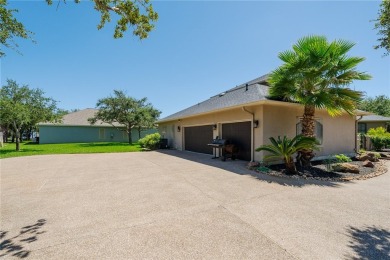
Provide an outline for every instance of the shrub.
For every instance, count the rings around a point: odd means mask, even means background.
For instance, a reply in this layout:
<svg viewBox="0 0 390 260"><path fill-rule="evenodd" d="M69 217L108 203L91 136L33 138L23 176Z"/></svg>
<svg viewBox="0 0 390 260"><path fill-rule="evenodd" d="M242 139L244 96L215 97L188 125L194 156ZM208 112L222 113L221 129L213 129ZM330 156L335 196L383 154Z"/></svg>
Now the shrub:
<svg viewBox="0 0 390 260"><path fill-rule="evenodd" d="M160 135L159 133L153 133L155 134L150 134L145 136L145 137L141 139L140 138L138 142L142 148L144 148L152 150L157 149L159 145L161 136Z"/></svg>
<svg viewBox="0 0 390 260"><path fill-rule="evenodd" d="M315 138L302 136L303 135L298 135L292 139L290 139L285 136L284 135L283 140L279 135L277 140L273 137L269 138L272 144L268 145L263 145L256 149L256 151L266 151L271 154L265 156L265 159L271 159L275 158L283 160L286 166L287 173L292 174L296 174L297 170L292 156L299 151L305 149L317 149L318 142Z"/></svg>
<svg viewBox="0 0 390 260"><path fill-rule="evenodd" d="M337 162L341 163L346 162L352 162L351 158L343 154L337 154L339 155L335 155L335 157L337 161Z"/></svg>
<svg viewBox="0 0 390 260"><path fill-rule="evenodd" d="M375 150L380 150L385 147L390 146L390 133L386 131L386 129L382 127L377 127L379 128L373 128L368 130L367 135L369 137L370 137L372 144Z"/></svg>
<svg viewBox="0 0 390 260"><path fill-rule="evenodd" d="M386 141L383 137L379 136L370 136L371 141L375 151L376 150L378 151L385 147L386 143Z"/></svg>
<svg viewBox="0 0 390 260"><path fill-rule="evenodd" d="M382 136L386 134L387 133L385 128L383 127L379 127L375 128L372 128L368 130L367 135L372 136Z"/></svg>

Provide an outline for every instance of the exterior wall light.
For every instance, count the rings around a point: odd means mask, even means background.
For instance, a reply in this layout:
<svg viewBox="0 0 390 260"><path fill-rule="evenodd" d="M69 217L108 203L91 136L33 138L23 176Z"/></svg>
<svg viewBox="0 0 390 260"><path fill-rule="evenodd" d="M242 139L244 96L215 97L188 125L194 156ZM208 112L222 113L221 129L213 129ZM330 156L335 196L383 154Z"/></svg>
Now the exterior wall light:
<svg viewBox="0 0 390 260"><path fill-rule="evenodd" d="M253 128L258 128L259 124L259 121L258 120L254 120L253 123Z"/></svg>
<svg viewBox="0 0 390 260"><path fill-rule="evenodd" d="M177 132L180 132L181 130L181 126L178 126L177 128Z"/></svg>
<svg viewBox="0 0 390 260"><path fill-rule="evenodd" d="M217 124L214 124L213 126L213 130L217 130Z"/></svg>

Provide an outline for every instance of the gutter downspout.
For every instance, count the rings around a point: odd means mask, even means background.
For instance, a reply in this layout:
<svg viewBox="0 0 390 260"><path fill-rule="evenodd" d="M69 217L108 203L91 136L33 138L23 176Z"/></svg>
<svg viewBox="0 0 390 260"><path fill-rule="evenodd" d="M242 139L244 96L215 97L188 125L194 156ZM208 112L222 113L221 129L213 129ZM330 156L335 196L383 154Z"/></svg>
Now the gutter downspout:
<svg viewBox="0 0 390 260"><path fill-rule="evenodd" d="M254 148L255 144L254 135L254 129L253 124L255 117L254 113L253 113L249 111L243 106L242 109L243 111L248 113L252 115L251 130L252 147L251 148L251 162L254 162Z"/></svg>
<svg viewBox="0 0 390 260"><path fill-rule="evenodd" d="M362 119L362 117L364 116L360 115L360 118L356 119L355 126L355 151L357 154L358 150L357 143L358 127L358 121Z"/></svg>

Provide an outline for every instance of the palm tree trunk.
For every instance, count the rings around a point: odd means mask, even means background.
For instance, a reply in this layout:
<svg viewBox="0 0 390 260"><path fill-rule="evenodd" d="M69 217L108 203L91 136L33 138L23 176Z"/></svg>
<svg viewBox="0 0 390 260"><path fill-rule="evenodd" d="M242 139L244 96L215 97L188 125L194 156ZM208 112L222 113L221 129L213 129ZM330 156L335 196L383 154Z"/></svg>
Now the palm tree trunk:
<svg viewBox="0 0 390 260"><path fill-rule="evenodd" d="M287 174L291 174L293 175L297 173L297 170L293 159L290 157L289 161L285 160L286 172Z"/></svg>
<svg viewBox="0 0 390 260"><path fill-rule="evenodd" d="M309 137L315 137L315 118L314 120L315 112L315 107L310 105L305 105L304 110L304 112L302 120L302 135ZM311 162L310 162L314 156L314 153L312 149L306 149L298 152L297 159L298 163L303 167L306 168L311 166Z"/></svg>
<svg viewBox="0 0 390 260"><path fill-rule="evenodd" d="M302 122L302 133L304 136L311 137L315 137L315 118L314 120L315 112L315 108L314 106L306 105L304 108L304 112Z"/></svg>

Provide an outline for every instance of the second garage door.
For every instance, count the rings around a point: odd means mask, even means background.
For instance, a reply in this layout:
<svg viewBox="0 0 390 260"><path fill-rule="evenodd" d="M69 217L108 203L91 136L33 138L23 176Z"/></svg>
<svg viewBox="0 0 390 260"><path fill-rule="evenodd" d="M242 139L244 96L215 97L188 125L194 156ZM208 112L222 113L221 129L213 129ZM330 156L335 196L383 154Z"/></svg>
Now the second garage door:
<svg viewBox="0 0 390 260"><path fill-rule="evenodd" d="M239 147L238 159L249 161L251 160L251 122L247 121L249 122L227 123L222 125L222 138L227 140L231 143Z"/></svg>
<svg viewBox="0 0 390 260"><path fill-rule="evenodd" d="M210 154L212 154L212 147L206 145L212 142L213 138L213 126L211 125L205 125L203 126L185 127L184 132L185 150L190 151L201 153Z"/></svg>

